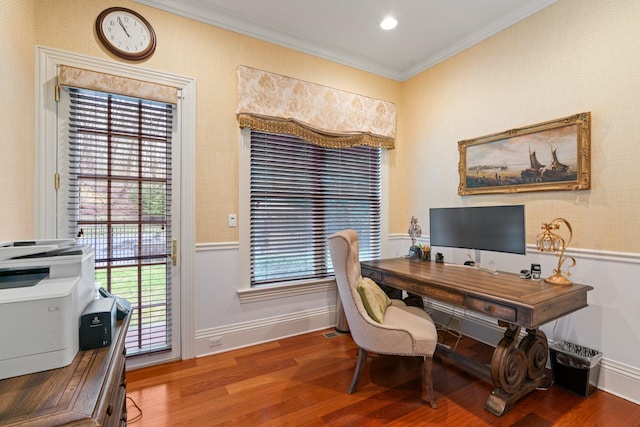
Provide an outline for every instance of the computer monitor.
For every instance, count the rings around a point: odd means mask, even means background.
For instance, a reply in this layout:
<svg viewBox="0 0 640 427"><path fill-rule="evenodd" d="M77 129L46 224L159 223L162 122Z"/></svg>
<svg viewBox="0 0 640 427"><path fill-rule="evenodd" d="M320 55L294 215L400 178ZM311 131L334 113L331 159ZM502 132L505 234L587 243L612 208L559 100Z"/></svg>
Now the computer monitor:
<svg viewBox="0 0 640 427"><path fill-rule="evenodd" d="M526 242L524 205L505 206L453 207L430 209L430 246L441 247L461 248L518 254L526 255Z"/></svg>

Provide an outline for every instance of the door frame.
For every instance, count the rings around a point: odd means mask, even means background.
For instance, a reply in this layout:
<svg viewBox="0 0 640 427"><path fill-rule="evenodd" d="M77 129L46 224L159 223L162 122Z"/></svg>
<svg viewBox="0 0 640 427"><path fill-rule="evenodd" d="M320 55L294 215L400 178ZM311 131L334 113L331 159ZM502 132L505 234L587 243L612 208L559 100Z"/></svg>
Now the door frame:
<svg viewBox="0 0 640 427"><path fill-rule="evenodd" d="M195 263L195 144L196 127L196 81L192 78L157 71L40 46L36 46L35 131L35 156L34 198L35 238L40 239L57 238L57 227L56 190L54 184L54 177L57 171L58 107L55 98L58 66L62 64L79 68L172 86L180 89L179 109L176 115L178 149L180 184L175 200L180 208L178 229L179 241L178 253L179 259L180 300L177 319L180 345L179 358L188 359L195 357L194 269ZM141 367L165 361L161 356L153 355L126 362L129 368Z"/></svg>

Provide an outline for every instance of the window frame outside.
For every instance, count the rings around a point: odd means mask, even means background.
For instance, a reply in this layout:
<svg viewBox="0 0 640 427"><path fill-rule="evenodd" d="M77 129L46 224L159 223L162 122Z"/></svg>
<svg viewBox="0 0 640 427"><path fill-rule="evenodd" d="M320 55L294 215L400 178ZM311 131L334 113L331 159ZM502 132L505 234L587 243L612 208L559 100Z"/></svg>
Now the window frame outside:
<svg viewBox="0 0 640 427"><path fill-rule="evenodd" d="M317 279L260 287L251 287L250 280L250 249L250 184L251 162L250 156L251 128L243 128L240 132L239 190L239 213L238 217L239 237L239 277L237 290L241 303L253 302L289 296L294 296L335 290L335 282L334 278ZM381 157L381 232L382 257L386 257L387 249L388 223L388 150L382 148Z"/></svg>

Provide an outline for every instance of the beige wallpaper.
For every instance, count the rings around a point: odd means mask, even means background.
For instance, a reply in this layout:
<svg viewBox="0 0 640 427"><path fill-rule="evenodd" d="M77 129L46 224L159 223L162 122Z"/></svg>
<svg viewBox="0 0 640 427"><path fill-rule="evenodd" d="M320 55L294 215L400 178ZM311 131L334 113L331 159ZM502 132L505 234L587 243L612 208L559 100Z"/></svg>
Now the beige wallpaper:
<svg viewBox="0 0 640 427"><path fill-rule="evenodd" d="M404 131L394 173L392 232L407 230L411 214L428 224L428 207L445 206L525 203L526 207L528 243L534 243L542 222L564 216L572 225L575 233L572 247L590 249L631 252L640 252L640 121L640 2L633 0L606 2L575 0L559 0L558 2L521 23L502 32L408 81L403 85L402 108L399 112L399 127ZM514 195L494 195L458 196L458 141L567 116L586 111L592 113L592 190L572 192L539 192Z"/></svg>
<svg viewBox="0 0 640 427"><path fill-rule="evenodd" d="M34 172L33 168L34 112L34 65L33 56L35 40L35 33L29 30L35 27L35 0L3 0L0 15L0 83L0 162L0 241L33 238L33 199Z"/></svg>
<svg viewBox="0 0 640 427"><path fill-rule="evenodd" d="M238 213L238 179L239 131L236 119L236 69L238 65L244 65L396 103L400 92L400 83L343 66L198 22L183 18L127 0L38 0L36 14L37 44L101 58L117 59L99 45L93 29L95 18L105 8L113 6L129 7L144 15L154 27L158 40L157 50L152 57L139 64L144 67L192 77L197 80L196 215L196 242L225 242L238 240L237 228L227 227L227 214Z"/></svg>
<svg viewBox="0 0 640 427"><path fill-rule="evenodd" d="M235 69L240 64L396 103L398 110L397 148L390 153L391 233L405 233L414 214L426 228L428 207L437 206L526 203L529 240L532 244L541 223L562 215L575 226L574 247L617 251L638 252L640 159L639 131L640 99L640 2L629 0L610 2L559 0L549 8L405 82L400 83L197 22L185 19L126 0L4 0L0 23L0 51L7 59L1 64L2 93L0 177L3 214L0 223L0 240L31 236L33 228L33 43L101 58L117 59L100 47L93 31L95 17L105 8L118 5L139 11L153 24L158 36L158 51L139 66L194 77L197 81L196 239L199 243L237 241L237 229L227 227L227 213L238 213L238 155L239 135L235 119L236 95ZM583 112L592 112L592 190L576 192L545 192L511 195L457 196L457 141ZM7 112L6 99L27 99Z"/></svg>

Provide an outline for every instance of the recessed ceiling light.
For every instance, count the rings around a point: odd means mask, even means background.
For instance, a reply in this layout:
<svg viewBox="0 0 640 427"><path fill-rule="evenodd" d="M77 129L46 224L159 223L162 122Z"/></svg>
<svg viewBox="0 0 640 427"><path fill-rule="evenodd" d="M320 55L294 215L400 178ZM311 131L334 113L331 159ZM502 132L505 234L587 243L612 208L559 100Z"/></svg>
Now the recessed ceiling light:
<svg viewBox="0 0 640 427"><path fill-rule="evenodd" d="M390 30L396 27L398 23L396 19L391 16L388 16L384 18L380 24L381 29Z"/></svg>

